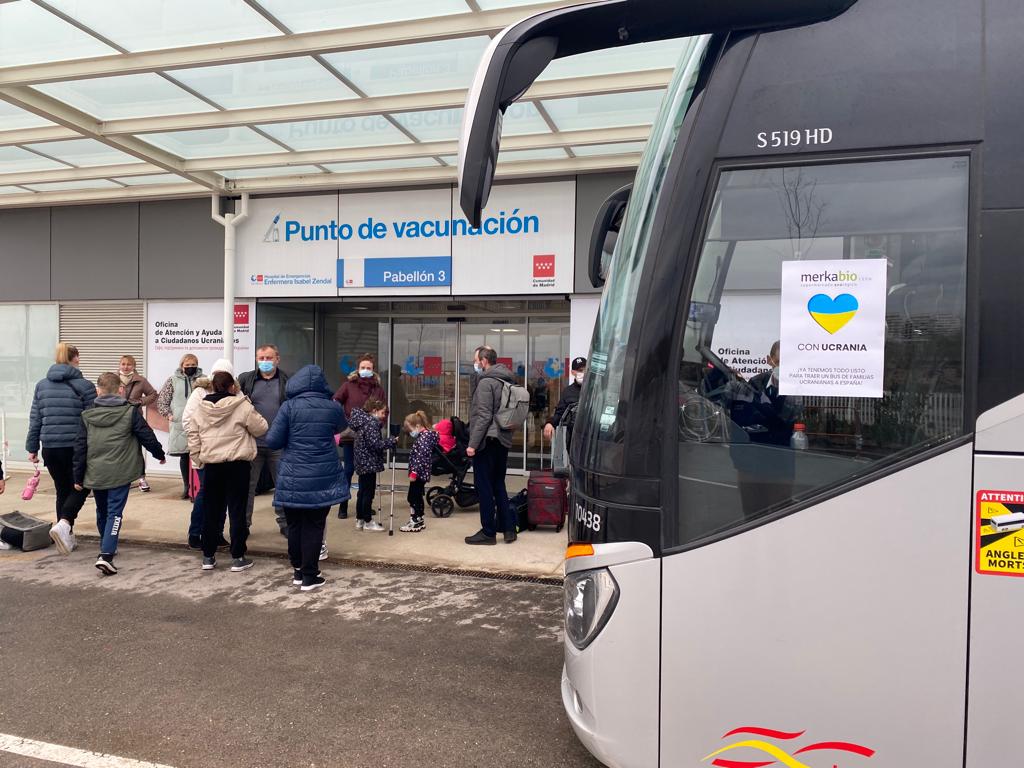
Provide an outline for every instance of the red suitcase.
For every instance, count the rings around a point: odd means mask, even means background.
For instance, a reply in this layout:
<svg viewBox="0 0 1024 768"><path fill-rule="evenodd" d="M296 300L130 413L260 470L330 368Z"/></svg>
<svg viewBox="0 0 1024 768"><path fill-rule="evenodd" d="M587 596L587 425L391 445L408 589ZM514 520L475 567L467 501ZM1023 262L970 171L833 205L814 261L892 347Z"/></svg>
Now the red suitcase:
<svg viewBox="0 0 1024 768"><path fill-rule="evenodd" d="M529 529L533 530L540 525L554 525L559 532L564 526L568 512L567 479L554 476L551 470L541 470L530 471L527 490L528 496L527 516Z"/></svg>

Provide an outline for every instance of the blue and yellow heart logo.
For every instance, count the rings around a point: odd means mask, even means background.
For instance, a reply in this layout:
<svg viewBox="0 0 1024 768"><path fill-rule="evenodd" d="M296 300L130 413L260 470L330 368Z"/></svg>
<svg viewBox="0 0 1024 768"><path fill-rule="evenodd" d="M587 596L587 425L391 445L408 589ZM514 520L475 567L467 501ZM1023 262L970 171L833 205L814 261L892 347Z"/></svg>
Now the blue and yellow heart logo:
<svg viewBox="0 0 1024 768"><path fill-rule="evenodd" d="M841 294L833 298L825 294L816 294L808 301L808 310L814 321L830 334L834 334L846 325L857 313L859 306L857 299L851 294Z"/></svg>

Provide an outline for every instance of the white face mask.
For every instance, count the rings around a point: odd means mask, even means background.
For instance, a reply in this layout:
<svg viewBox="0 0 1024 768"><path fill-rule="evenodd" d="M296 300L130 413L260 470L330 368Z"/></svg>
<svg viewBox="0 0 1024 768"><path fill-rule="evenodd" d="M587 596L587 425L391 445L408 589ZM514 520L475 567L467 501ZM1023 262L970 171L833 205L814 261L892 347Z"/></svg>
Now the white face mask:
<svg viewBox="0 0 1024 768"><path fill-rule="evenodd" d="M421 434L422 430L420 429L413 429L408 433L410 434L412 438L416 438Z"/></svg>
<svg viewBox="0 0 1024 768"><path fill-rule="evenodd" d="M573 373L573 377L576 383L581 385L583 383L585 374L582 372Z"/></svg>
<svg viewBox="0 0 1024 768"><path fill-rule="evenodd" d="M474 371L478 374L482 372L482 368L479 363L474 363Z"/></svg>
<svg viewBox="0 0 1024 768"><path fill-rule="evenodd" d="M364 368L365 369L360 369L358 373L359 377L364 378L369 378L373 377L374 373L372 369L368 369Z"/></svg>

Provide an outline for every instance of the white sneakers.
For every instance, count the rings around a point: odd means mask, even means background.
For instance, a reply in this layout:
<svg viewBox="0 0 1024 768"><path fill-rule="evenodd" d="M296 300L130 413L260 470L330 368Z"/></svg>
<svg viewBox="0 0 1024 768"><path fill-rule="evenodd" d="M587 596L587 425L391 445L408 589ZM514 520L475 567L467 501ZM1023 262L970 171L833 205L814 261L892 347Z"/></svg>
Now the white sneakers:
<svg viewBox="0 0 1024 768"><path fill-rule="evenodd" d="M57 524L52 526L49 532L49 536L54 543L61 554L68 555L77 547L77 542L70 525L66 519L61 519Z"/></svg>
<svg viewBox="0 0 1024 768"><path fill-rule="evenodd" d="M323 541L318 560L320 561L326 560L328 557L328 550L327 546L326 541Z"/></svg>
<svg viewBox="0 0 1024 768"><path fill-rule="evenodd" d="M8 550L13 549L11 545L1 540L0 541L0 551Z"/></svg>
<svg viewBox="0 0 1024 768"><path fill-rule="evenodd" d="M384 531L385 527L374 519L369 521L357 521L356 529L361 530L379 532Z"/></svg>

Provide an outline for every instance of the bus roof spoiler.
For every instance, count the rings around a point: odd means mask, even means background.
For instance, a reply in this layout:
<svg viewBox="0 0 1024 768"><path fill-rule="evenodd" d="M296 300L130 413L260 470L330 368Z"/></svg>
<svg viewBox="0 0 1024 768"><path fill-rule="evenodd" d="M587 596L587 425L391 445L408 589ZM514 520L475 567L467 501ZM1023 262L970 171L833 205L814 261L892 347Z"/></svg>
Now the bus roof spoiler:
<svg viewBox="0 0 1024 768"><path fill-rule="evenodd" d="M459 170L460 204L471 225L479 228L493 179L500 144L501 118L508 106L520 98L553 59L618 46L719 32L791 27L827 20L849 9L857 0L642 0L604 0L541 13L509 26L494 38L483 56L468 94L459 148Z"/></svg>

